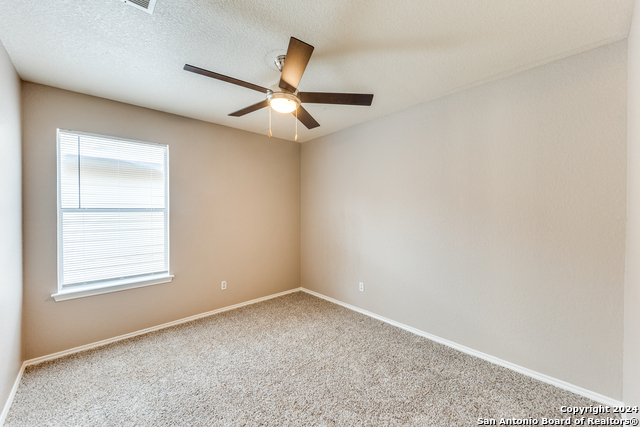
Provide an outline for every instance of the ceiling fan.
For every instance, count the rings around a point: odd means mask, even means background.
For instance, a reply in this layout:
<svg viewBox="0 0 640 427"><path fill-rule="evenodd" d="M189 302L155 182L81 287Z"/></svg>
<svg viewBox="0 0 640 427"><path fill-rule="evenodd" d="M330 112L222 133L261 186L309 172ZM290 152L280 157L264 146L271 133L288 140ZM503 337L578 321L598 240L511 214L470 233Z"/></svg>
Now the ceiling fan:
<svg viewBox="0 0 640 427"><path fill-rule="evenodd" d="M339 104L348 105L371 106L373 94L341 93L313 92L299 92L297 88L313 51L314 47L291 36L286 55L280 55L274 60L281 73L281 78L278 86L280 90L273 90L197 67L185 63L184 70L199 74L261 92L266 94L266 99L255 104L229 114L229 116L239 117L268 106L277 112L295 114L298 120L305 125L309 130L319 126L318 122L302 107L301 103Z"/></svg>

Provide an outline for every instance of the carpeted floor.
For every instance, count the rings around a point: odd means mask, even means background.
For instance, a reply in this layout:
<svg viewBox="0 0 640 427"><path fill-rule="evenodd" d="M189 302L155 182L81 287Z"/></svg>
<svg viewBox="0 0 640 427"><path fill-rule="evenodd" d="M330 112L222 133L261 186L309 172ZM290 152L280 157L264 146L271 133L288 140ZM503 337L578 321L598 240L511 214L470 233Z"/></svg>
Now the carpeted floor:
<svg viewBox="0 0 640 427"><path fill-rule="evenodd" d="M478 426L477 418L514 418L567 418L559 410L560 406L589 406L597 403L452 349L302 292L298 292L278 298L112 344L27 368L4 426L379 426Z"/></svg>

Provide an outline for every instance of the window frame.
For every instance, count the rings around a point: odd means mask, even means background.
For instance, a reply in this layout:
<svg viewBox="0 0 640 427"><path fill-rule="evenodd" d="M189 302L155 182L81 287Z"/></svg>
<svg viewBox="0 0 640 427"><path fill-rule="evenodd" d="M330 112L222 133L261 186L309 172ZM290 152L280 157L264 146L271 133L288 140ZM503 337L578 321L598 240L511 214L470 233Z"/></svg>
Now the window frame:
<svg viewBox="0 0 640 427"><path fill-rule="evenodd" d="M70 130L57 128L56 133L56 155L57 177L56 181L57 199L57 292L51 295L56 302L131 289L171 282L174 276L170 272L170 210L169 187L170 180L169 173L169 144L162 144ZM165 246L166 272L146 274L121 278L106 279L78 284L63 286L63 232L62 223L63 217L62 196L60 132L70 133L75 135L93 137L138 144L158 146L162 147L166 150L165 161L164 191L165 195L165 237ZM107 208L106 212L110 209L118 212L118 208ZM140 208L140 211L147 211L150 209ZM131 211L137 211L135 207Z"/></svg>

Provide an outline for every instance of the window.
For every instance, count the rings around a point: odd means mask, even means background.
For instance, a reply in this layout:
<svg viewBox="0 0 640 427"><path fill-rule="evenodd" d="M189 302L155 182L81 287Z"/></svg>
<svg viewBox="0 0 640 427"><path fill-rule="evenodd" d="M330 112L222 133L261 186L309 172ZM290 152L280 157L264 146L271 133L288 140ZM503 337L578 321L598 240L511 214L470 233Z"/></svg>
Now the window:
<svg viewBox="0 0 640 427"><path fill-rule="evenodd" d="M58 130L58 292L52 296L58 301L168 282L172 280L169 270L168 149L166 145L153 144L63 130Z"/></svg>

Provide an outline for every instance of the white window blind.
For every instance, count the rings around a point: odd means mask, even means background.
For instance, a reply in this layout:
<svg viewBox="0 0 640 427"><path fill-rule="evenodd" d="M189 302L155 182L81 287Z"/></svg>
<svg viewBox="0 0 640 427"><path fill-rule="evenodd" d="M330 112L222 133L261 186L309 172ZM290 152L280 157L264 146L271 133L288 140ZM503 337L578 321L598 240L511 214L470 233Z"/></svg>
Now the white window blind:
<svg viewBox="0 0 640 427"><path fill-rule="evenodd" d="M58 130L59 181L59 289L135 278L146 279L151 276L167 274L169 269L168 232L168 149L166 145L151 144L68 131Z"/></svg>

